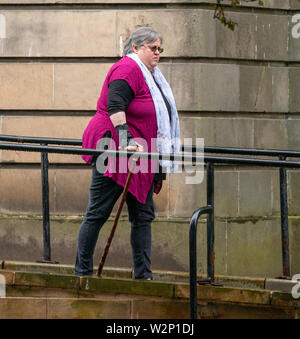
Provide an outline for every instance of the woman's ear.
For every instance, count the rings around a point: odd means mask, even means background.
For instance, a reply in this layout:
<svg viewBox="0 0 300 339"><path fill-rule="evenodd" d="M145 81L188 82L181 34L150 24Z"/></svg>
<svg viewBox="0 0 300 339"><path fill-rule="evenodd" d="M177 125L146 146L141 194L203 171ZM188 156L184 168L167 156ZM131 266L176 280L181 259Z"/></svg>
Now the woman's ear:
<svg viewBox="0 0 300 339"><path fill-rule="evenodd" d="M132 44L132 49L134 52L135 53L139 52L138 51L138 47L136 45Z"/></svg>

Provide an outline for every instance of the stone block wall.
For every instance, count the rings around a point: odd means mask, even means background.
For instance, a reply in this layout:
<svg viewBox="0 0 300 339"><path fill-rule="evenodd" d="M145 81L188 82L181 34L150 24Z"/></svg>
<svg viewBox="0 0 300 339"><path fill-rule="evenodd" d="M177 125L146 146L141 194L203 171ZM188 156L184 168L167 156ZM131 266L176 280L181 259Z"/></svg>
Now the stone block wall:
<svg viewBox="0 0 300 339"><path fill-rule="evenodd" d="M0 134L80 139L86 125L95 112L97 100L107 71L120 57L123 44L131 31L139 25L149 25L162 33L164 40L160 67L172 87L180 116L182 138L204 138L205 146L218 146L300 150L299 62L300 58L300 2L296 0L265 0L263 9L256 3L246 3L234 10L227 8L227 14L238 23L234 33L212 18L214 10L209 0L101 0L0 0ZM282 275L280 233L279 174L276 168L215 165L216 273L239 275ZM188 269L188 222L194 210L206 204L206 183L188 186L185 182L186 173L169 176L160 194L155 197L157 220L153 225L153 267L165 269ZM41 208L40 153L0 151L0 212L5 220L12 215L40 215ZM78 156L51 154L49 175L50 207L52 216L83 216L87 204L90 175L89 169ZM300 213L300 172L295 170L288 170L291 266L293 274L300 273L299 241L300 233L299 217ZM7 247L22 243L20 257L26 256L30 235L23 226L18 229L16 217L14 223L2 221L0 232L0 258L5 259L19 259L5 256L12 252ZM131 265L129 243L122 232L117 237L117 246L112 249L110 263L114 265ZM73 239L67 238L65 245L67 253L53 258L69 264L76 248L76 231ZM203 219L199 234L200 255L199 259L199 271L205 271L205 225ZM61 235L58 226L53 222L53 247L57 246L56 238ZM10 227L15 227L16 239L6 240ZM129 233L125 208L123 224ZM40 244L42 234L33 236ZM125 262L116 253L125 253Z"/></svg>

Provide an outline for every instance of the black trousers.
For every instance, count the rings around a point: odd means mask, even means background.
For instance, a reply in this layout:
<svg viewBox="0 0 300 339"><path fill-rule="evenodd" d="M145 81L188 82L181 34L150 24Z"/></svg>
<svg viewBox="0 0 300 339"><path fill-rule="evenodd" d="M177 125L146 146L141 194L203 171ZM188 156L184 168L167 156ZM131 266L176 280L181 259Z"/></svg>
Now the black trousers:
<svg viewBox="0 0 300 339"><path fill-rule="evenodd" d="M75 275L93 275L93 256L100 229L110 216L113 207L123 191L123 187L119 185L111 179L98 172L94 162L92 168L92 179L90 187L90 195L87 210L79 231L75 270ZM129 191L126 197L126 202L128 207L129 219L131 223L131 243L133 259L134 275L134 279L152 279L151 262L151 222L155 217L153 199L153 185L152 185L145 204L140 203Z"/></svg>

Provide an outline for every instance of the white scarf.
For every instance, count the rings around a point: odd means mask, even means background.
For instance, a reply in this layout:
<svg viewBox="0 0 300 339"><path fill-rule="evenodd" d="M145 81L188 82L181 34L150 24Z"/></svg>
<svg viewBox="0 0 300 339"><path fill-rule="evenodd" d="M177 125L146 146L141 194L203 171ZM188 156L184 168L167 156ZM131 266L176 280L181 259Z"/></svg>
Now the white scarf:
<svg viewBox="0 0 300 339"><path fill-rule="evenodd" d="M157 151L160 153L168 153L170 154L179 153L180 149L180 133L178 113L172 91L168 83L158 67L153 67L152 74L140 59L136 53L130 53L126 55L136 62L139 66L144 76L146 83L148 86L154 103L156 114L158 130L157 133ZM174 173L178 167L178 162L176 162L165 160L161 160L160 165L166 168L167 173ZM155 82L156 81L169 103L171 108L171 125L167 108L161 93ZM155 80L154 82L153 76Z"/></svg>

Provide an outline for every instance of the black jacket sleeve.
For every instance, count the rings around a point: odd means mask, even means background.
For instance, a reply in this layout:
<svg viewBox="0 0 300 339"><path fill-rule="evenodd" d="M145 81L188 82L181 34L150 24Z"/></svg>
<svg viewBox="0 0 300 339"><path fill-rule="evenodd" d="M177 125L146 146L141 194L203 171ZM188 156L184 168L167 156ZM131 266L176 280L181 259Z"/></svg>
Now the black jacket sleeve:
<svg viewBox="0 0 300 339"><path fill-rule="evenodd" d="M133 91L126 81L121 79L119 80L114 80L109 86L108 96L107 109L109 115L122 111L126 111L130 103L133 99L134 97L134 93Z"/></svg>

